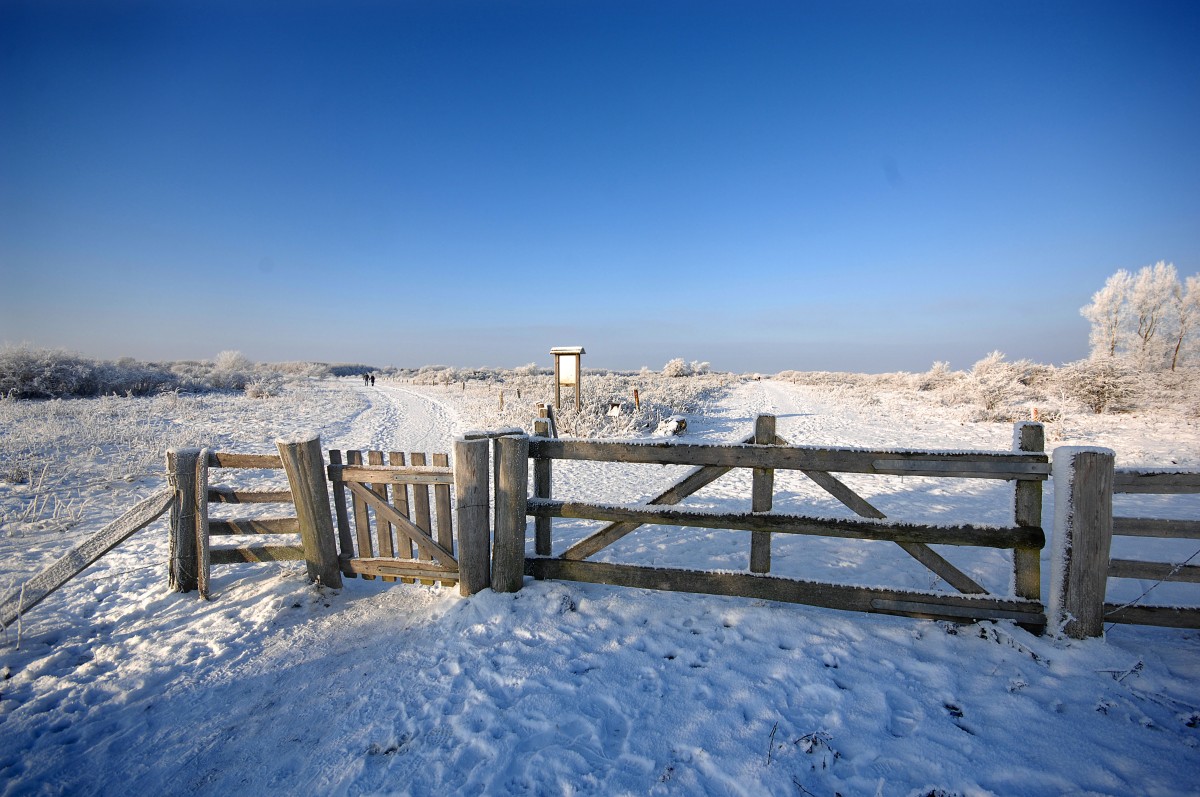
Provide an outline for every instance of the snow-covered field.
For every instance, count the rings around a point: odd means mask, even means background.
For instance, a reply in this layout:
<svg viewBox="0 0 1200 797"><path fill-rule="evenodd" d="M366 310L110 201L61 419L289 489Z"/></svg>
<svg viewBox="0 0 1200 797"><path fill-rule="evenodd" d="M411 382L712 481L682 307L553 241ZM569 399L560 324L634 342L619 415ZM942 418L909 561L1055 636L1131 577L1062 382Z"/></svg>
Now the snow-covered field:
<svg viewBox="0 0 1200 797"><path fill-rule="evenodd" d="M0 794L437 794L1146 795L1200 794L1200 632L1116 625L1104 640L1074 641L1030 635L1007 623L960 626L757 601L532 580L517 594L482 593L464 601L448 589L348 580L340 592L316 588L294 564L217 567L212 602L166 592L166 530L162 520L136 535L32 611L0 641ZM266 401L222 396L0 403L0 590L6 591L162 484L161 453L168 446L203 444L226 450L272 451L274 438L314 428L328 447L448 451L453 435L484 425L480 399L457 389L348 381L310 382ZM1007 450L1012 425L962 422L913 395L860 398L778 382L743 382L689 421L688 439L726 442L749 434L756 413L776 413L779 434L798 444ZM1200 467L1200 432L1194 419L1157 414L1064 417L1047 429L1048 445L1104 445L1116 449L1119 465ZM921 589L946 588L892 544L779 536L773 546L773 572L786 576ZM844 479L890 516L911 521L1006 523L1011 519L1011 486L1002 482L849 476ZM748 533L646 527L601 553L600 561L744 570L748 564ZM644 500L678 476L674 468L561 463L555 469L555 495L623 503ZM843 516L849 512L797 473L776 479L776 509ZM1007 592L1010 565L1000 552L940 550L985 586ZM686 507L748 508L749 476L735 471L685 503ZM1122 510L1166 517L1200 517L1200 501L1186 496L1123 498ZM1197 546L1119 540L1116 555L1183 561ZM1196 584L1154 587L1146 602L1200 605ZM1114 579L1109 599L1134 600L1153 584ZM556 523L556 552L587 533L582 522ZM1044 526L1051 526L1053 490L1046 489Z"/></svg>

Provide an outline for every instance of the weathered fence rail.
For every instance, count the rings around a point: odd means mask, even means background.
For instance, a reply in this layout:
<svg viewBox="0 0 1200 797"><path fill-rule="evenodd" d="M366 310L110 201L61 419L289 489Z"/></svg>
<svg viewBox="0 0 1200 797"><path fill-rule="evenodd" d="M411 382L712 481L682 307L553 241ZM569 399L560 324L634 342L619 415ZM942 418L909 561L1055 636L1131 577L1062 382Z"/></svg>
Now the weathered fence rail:
<svg viewBox="0 0 1200 797"><path fill-rule="evenodd" d="M534 437L512 436L497 439L496 551L493 563L493 586L500 590L519 590L522 575L662 589L760 597L840 608L946 619L1014 619L1034 629L1046 624L1040 597L1040 552L1046 541L1040 525L1041 483L1051 472L1040 424L1018 424L1013 452L944 452L791 446L776 435L773 416L759 416L754 434L737 444L684 444L665 442L611 442L552 438L543 423ZM832 584L771 577L770 539L780 533L891 541L964 594L959 595ZM888 521L880 511L836 477L834 472L945 478L1006 479L1017 483L1012 527L938 526ZM751 531L749 573L718 573L584 561L590 556L645 524ZM639 506L554 500L551 481L554 459L695 466L681 481ZM993 596L930 547L933 543L1012 549L1016 595ZM865 519L847 520L772 512L775 470L798 470ZM670 507L737 467L751 469L751 512L719 512ZM566 517L601 521L609 524L554 557L552 553L552 519ZM535 557L524 558L526 516L535 517ZM528 497L529 459L533 459L533 497Z"/></svg>

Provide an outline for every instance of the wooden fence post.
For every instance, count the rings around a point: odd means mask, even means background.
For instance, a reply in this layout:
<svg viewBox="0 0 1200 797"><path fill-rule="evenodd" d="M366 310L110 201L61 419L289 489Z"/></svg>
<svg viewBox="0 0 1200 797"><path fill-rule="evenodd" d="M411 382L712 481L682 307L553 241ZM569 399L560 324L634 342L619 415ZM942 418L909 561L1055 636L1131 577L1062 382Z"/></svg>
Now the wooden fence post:
<svg viewBox="0 0 1200 797"><path fill-rule="evenodd" d="M534 461L533 480L533 493L536 498L550 498L552 494L552 461L548 458L539 458ZM535 520L535 551L538 556L550 556L552 552L552 518L539 516ZM539 418L534 420L534 435L543 438L550 438L550 424L548 418Z"/></svg>
<svg viewBox="0 0 1200 797"><path fill-rule="evenodd" d="M767 468L753 468L752 473L752 513L768 512L772 509L773 499L774 470ZM750 571L756 573L766 573L770 572L771 548L771 532L751 532ZM760 445L774 445L776 434L776 418L772 415L760 415L756 418L754 443Z"/></svg>
<svg viewBox="0 0 1200 797"><path fill-rule="evenodd" d="M1040 601L1041 589L1040 550L1036 548L1015 548L1013 552L1014 592L1017 597ZM1039 480L1017 480L1015 484L1014 515L1016 525L1024 527L1042 527L1043 484ZM1014 428L1013 448L1017 452L1044 453L1045 447L1044 425L1036 422L1018 422Z"/></svg>
<svg viewBox="0 0 1200 797"><path fill-rule="evenodd" d="M1074 638L1096 637L1103 634L1103 609L1109 564L1112 529L1112 498L1114 482L1114 452L1108 448L1060 447L1054 450L1052 472L1055 488L1055 518L1052 553L1054 565L1050 593L1050 624L1060 623L1064 633Z"/></svg>
<svg viewBox="0 0 1200 797"><path fill-rule="evenodd" d="M278 439L276 443L294 500L309 578L331 588L341 588L342 582L323 456L319 436L296 439Z"/></svg>
<svg viewBox="0 0 1200 797"><path fill-rule="evenodd" d="M454 441L454 473L456 493L456 523L458 531L459 586L460 596L469 596L491 587L489 507L489 442L486 438L471 440L460 439Z"/></svg>
<svg viewBox="0 0 1200 797"><path fill-rule="evenodd" d="M201 471L201 454L207 455L200 448L168 449L166 457L169 483L175 493L170 509L170 524L168 578L168 586L174 592L191 592L199 587L198 571L199 567L198 546L202 516L200 509L201 501L206 505L207 499L206 467ZM207 527L202 530L207 535Z"/></svg>
<svg viewBox="0 0 1200 797"><path fill-rule="evenodd" d="M496 512L492 570L492 586L496 592L513 592L521 590L524 574L526 516L528 493L528 459L529 437L522 435L495 438L498 467L496 477L497 491L495 501Z"/></svg>

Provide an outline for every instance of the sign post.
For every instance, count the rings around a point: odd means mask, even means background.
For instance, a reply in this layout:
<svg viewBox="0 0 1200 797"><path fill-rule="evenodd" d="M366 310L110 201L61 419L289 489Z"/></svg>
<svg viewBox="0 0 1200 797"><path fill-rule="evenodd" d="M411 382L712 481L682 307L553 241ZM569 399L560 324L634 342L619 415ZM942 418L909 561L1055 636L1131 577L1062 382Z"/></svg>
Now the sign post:
<svg viewBox="0 0 1200 797"><path fill-rule="evenodd" d="M581 408L581 355L586 353L582 346L576 347L553 347L550 352L554 357L555 393L555 409L561 409L561 388L566 387L573 387L575 394L575 407L578 412Z"/></svg>

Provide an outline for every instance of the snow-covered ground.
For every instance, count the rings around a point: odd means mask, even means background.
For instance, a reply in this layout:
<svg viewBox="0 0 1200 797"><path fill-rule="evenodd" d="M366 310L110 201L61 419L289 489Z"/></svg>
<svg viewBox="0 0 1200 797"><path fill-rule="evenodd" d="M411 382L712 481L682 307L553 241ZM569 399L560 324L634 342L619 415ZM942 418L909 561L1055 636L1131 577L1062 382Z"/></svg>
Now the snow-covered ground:
<svg viewBox="0 0 1200 797"><path fill-rule="evenodd" d="M294 564L215 568L212 602L165 591L165 524L160 522L133 537L27 615L0 643L0 794L423 794L1164 795L1200 794L1200 632L1116 625L1103 640L1076 641L1032 636L1006 623L961 626L758 601L530 580L520 593L459 598L456 590L349 580L340 592L313 587ZM165 446L203 444L227 450L272 451L274 437L317 429L327 447L448 451L453 435L479 426L473 407L453 390L339 381L313 384L265 402L220 397L111 400L111 422L123 436L119 445L79 439L79 418L94 418L97 404L42 404L62 425L36 428L12 406L0 407L7 452L0 479L0 589L19 582L163 482L157 458ZM689 439L724 441L746 436L758 412L777 414L779 434L798 444L992 450L1011 447L1011 425L959 422L911 397L883 396L872 402L764 380L738 385L711 412L689 418ZM921 589L946 588L892 544L781 536L774 541L773 572L786 576ZM1003 524L1011 518L1011 485L1001 482L845 476L890 518ZM1193 419L1135 416L1069 416L1048 429L1048 445L1110 445L1121 465L1200 466L1200 434ZM737 570L748 566L748 533L646 527L601 553L597 560ZM558 463L555 495L617 502L645 500L679 475L673 467ZM797 473L776 479L776 509L844 516L849 512ZM945 555L991 589L1007 591L1010 565L1000 552L942 550ZM748 508L749 475L733 472L687 501L689 507ZM1128 509L1168 517L1200 517L1196 497L1126 498ZM1200 605L1200 586L1164 584L1145 600ZM587 533L584 523L556 522L556 552ZM1153 584L1120 579L1110 587L1110 599L1132 600ZM1180 561L1194 552L1176 543L1146 556ZM16 437L27 436L29 453L17 457ZM34 493L56 504L29 509ZM1046 489L1045 526L1052 516L1052 490Z"/></svg>

